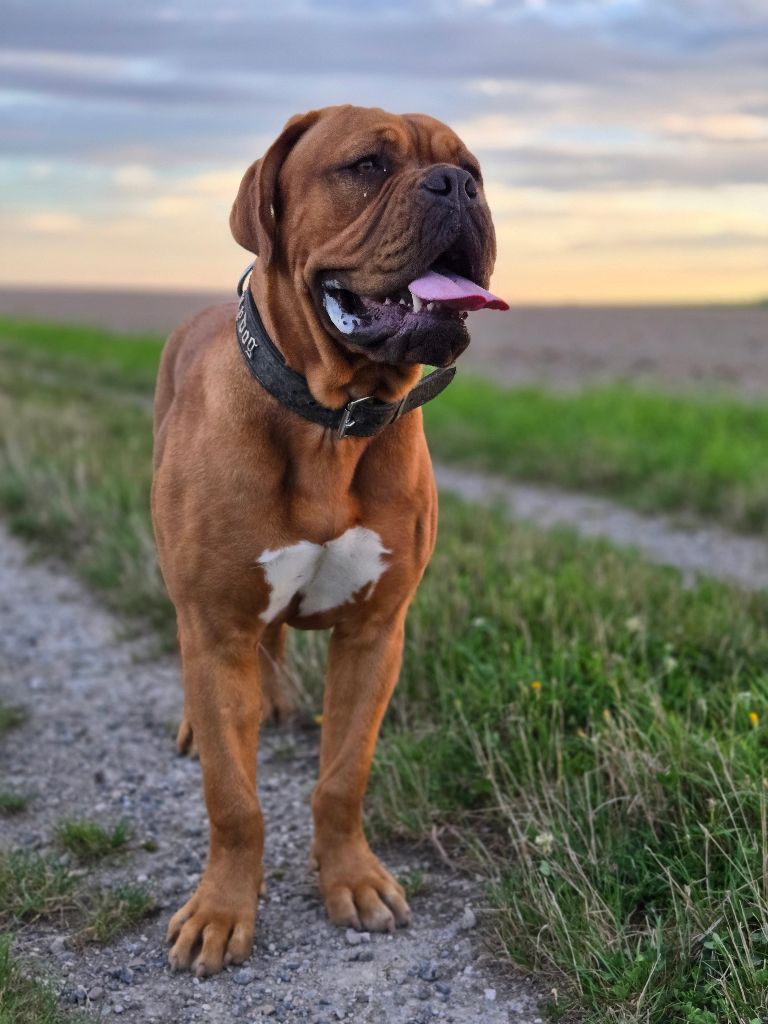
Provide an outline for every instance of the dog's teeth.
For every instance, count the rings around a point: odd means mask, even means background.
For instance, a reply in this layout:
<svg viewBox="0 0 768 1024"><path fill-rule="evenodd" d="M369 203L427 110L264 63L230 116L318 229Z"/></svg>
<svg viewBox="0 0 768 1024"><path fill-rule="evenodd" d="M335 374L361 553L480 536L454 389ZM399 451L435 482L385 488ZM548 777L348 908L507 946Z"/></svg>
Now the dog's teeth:
<svg viewBox="0 0 768 1024"><path fill-rule="evenodd" d="M399 301L399 304L405 306L406 306L409 304L404 301L406 300L401 298Z"/></svg>
<svg viewBox="0 0 768 1024"><path fill-rule="evenodd" d="M415 294L411 292L413 307L413 311L417 313L421 310L424 304L422 300Z"/></svg>
<svg viewBox="0 0 768 1024"><path fill-rule="evenodd" d="M392 304L392 300L388 297L385 297L383 304L386 306Z"/></svg>
<svg viewBox="0 0 768 1024"><path fill-rule="evenodd" d="M436 303L432 302L428 302L426 306L427 311L431 312L434 308L436 304Z"/></svg>
<svg viewBox="0 0 768 1024"><path fill-rule="evenodd" d="M325 286L337 290L341 290L341 285L337 280L333 279L325 282Z"/></svg>

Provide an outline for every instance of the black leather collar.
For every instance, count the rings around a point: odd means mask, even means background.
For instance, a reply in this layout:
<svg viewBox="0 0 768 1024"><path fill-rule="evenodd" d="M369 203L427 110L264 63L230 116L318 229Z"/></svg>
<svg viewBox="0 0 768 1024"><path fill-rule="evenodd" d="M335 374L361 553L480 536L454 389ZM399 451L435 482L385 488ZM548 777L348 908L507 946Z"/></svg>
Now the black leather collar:
<svg viewBox="0 0 768 1024"><path fill-rule="evenodd" d="M452 380L456 370L455 365L437 369L426 376L399 402L388 403L371 396L351 400L341 409L332 409L322 405L313 398L305 377L288 367L282 355L269 336L258 311L249 287L243 286L252 268L251 263L242 275L238 284L239 306L236 318L236 333L240 349L251 373L268 392L290 410L313 422L336 432L337 437L356 436L369 437L377 434L399 417L421 406L442 392Z"/></svg>

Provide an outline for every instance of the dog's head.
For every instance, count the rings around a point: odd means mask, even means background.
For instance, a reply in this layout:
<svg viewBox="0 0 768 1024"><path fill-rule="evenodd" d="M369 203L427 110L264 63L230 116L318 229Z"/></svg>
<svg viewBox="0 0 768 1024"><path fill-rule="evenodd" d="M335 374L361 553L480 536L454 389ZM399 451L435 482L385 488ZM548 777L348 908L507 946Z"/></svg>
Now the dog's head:
<svg viewBox="0 0 768 1024"><path fill-rule="evenodd" d="M265 155L246 171L229 220L235 239L312 302L312 314L333 343L378 362L449 365L470 342L465 323L467 309L506 305L486 291L495 260L495 236L478 162L450 127L426 115L393 115L379 109L341 105L293 117Z"/></svg>

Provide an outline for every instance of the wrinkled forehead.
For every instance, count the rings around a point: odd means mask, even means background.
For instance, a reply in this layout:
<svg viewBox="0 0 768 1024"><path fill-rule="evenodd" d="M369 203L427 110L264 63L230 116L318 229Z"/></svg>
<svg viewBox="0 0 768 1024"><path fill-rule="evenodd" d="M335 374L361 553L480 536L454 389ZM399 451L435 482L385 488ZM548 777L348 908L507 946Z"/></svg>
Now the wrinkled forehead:
<svg viewBox="0 0 768 1024"><path fill-rule="evenodd" d="M467 148L453 130L437 119L421 114L395 115L376 108L332 108L325 111L322 117L300 140L289 159L294 164L329 160L336 164L351 163L364 156L374 153L388 153L393 157L425 165L458 162L469 153Z"/></svg>

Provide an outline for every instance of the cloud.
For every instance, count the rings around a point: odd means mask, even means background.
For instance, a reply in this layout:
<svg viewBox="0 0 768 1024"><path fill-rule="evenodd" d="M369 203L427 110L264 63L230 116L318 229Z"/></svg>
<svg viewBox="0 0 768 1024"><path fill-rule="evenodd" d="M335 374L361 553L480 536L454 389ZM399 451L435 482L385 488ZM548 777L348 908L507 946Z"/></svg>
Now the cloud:
<svg viewBox="0 0 768 1024"><path fill-rule="evenodd" d="M766 181L765 169L768 164L768 143L743 146L737 150L716 146L703 146L697 149L679 148L653 151L653 146L646 152L603 151L552 146L531 146L487 152L483 161L484 173L515 184L562 191L587 190L603 192L632 186L638 190L665 187L674 190L688 186L714 187L726 184L739 185L763 185Z"/></svg>
<svg viewBox="0 0 768 1024"><path fill-rule="evenodd" d="M238 0L103 4L94 19L92 1L5 0L0 61L0 105L5 157L0 162L0 204L20 211L15 230L37 240L68 242L75 236L101 253L110 230L131 242L134 261L145 261L141 274L167 274L174 237L189 250L196 245L191 225L227 252L226 214L241 173L265 148L291 113L346 100L396 110L423 109L455 126L481 158L486 178L495 183L508 248L520 237L507 225L532 225L527 253L535 260L535 233L556 251L598 259L607 217L618 217L614 199L634 195L641 210L643 195L657 200L661 189L671 198L665 217L651 218L656 237L672 242L699 233L698 253L756 255L739 209L727 205L724 222L680 231L669 219L680 216L691 194L710 188L712 204L725 204L724 189L735 189L764 204L765 169L768 164L768 8L763 0L435 0L364 6L348 0L286 0L271 6ZM153 229L162 236L167 249L149 244Z"/></svg>
<svg viewBox="0 0 768 1024"><path fill-rule="evenodd" d="M151 186L155 180L155 175L152 169L142 164L126 164L118 167L114 172L113 177L116 184L122 188L131 189L143 190Z"/></svg>
<svg viewBox="0 0 768 1024"><path fill-rule="evenodd" d="M670 114L661 118L660 125L662 131L671 136L683 138L723 142L745 142L768 140L768 117L749 113L733 113L729 114L694 116L683 114Z"/></svg>
<svg viewBox="0 0 768 1024"><path fill-rule="evenodd" d="M768 257L768 242L765 234L745 233L731 231L705 234L698 233L684 234L655 234L651 237L639 238L628 236L608 240L592 239L574 244L570 247L573 251L580 252L611 250L615 252L618 247L630 247L634 249L674 250L722 250L749 249Z"/></svg>
<svg viewBox="0 0 768 1024"><path fill-rule="evenodd" d="M78 231L82 225L81 219L72 214L59 211L40 211L23 218L23 224L26 229L37 234L71 234Z"/></svg>

